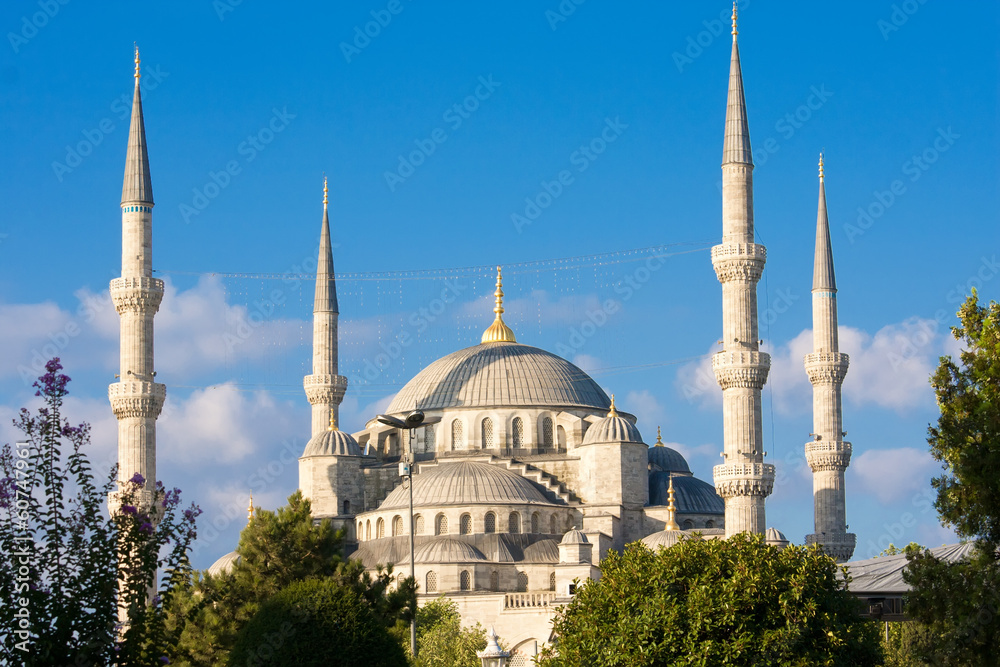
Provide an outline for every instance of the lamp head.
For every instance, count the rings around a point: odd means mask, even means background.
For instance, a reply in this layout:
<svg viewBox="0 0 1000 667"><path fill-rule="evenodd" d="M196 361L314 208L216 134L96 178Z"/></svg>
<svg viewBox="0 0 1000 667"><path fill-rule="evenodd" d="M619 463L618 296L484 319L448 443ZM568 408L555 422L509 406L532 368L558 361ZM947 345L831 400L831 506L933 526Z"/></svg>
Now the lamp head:
<svg viewBox="0 0 1000 667"><path fill-rule="evenodd" d="M419 410L414 410L407 415L404 421L405 425L405 428L410 429L420 426L424 421L425 414Z"/></svg>

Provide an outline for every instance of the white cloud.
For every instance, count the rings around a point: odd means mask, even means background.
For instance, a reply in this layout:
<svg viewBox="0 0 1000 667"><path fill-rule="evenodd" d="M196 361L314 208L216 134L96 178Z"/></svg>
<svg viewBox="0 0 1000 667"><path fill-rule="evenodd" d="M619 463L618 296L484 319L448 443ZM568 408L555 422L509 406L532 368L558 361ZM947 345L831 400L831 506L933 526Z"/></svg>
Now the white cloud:
<svg viewBox="0 0 1000 667"><path fill-rule="evenodd" d="M616 401L619 408L624 411L635 415L637 419L637 425L643 434L644 440L648 444L655 443L656 426L661 426L666 420L666 412L664 408L653 394L647 390L631 391L625 395L624 400Z"/></svg>
<svg viewBox="0 0 1000 667"><path fill-rule="evenodd" d="M718 408L722 406L722 393L716 380L712 366L712 355L720 349L714 344L706 355L679 368L677 374L676 387L683 398L689 402L703 407Z"/></svg>
<svg viewBox="0 0 1000 667"><path fill-rule="evenodd" d="M930 484L930 479L939 472L940 466L925 448L901 447L892 449L870 449L854 457L848 470L849 483L862 492L874 495L881 504L886 505L912 499L914 494L927 489Z"/></svg>

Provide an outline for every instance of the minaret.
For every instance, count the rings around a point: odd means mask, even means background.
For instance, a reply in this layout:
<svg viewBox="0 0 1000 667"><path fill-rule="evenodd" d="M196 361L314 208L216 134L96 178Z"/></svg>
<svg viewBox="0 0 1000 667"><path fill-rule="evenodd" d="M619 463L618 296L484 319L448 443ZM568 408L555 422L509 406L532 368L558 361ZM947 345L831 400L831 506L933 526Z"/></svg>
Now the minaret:
<svg viewBox="0 0 1000 667"><path fill-rule="evenodd" d="M339 424L339 407L347 387L347 378L338 374L338 319L339 315L328 211L328 183L324 176L323 214L317 272L314 307L313 351L312 374L304 377L304 389L312 408L311 435L316 436L326 431L330 423Z"/></svg>
<svg viewBox="0 0 1000 667"><path fill-rule="evenodd" d="M805 445L806 459L813 472L815 533L806 536L807 544L819 543L825 552L839 562L849 561L856 545L856 535L847 532L845 502L845 471L849 464L852 452L851 444L843 440L841 387L849 366L849 356L839 352L838 334L837 295L825 191L823 158L821 153L819 164L819 196L812 295L814 352L805 356L805 369L813 386L814 439Z"/></svg>
<svg viewBox="0 0 1000 667"><path fill-rule="evenodd" d="M139 55L137 47L135 53L134 94L121 204L122 218L122 276L110 282L110 293L120 318L120 367L119 382L109 385L109 398L118 423L118 483L130 480L137 472L146 480L145 493L149 500L155 485L156 475L156 420L162 408L165 397L165 385L154 382L153 319L163 298L164 282L152 276L152 219L153 199L141 101ZM113 496L109 503L113 511L117 506Z"/></svg>
<svg viewBox="0 0 1000 667"><path fill-rule="evenodd" d="M737 38L736 5L734 1L732 34L733 38L723 156L723 243L712 248L712 261L723 292L723 350L713 356L713 369L723 392L724 462L713 470L716 490L725 499L725 525L727 537L742 532L763 533L765 528L765 498L772 492L775 466L763 462L761 390L767 379L770 363L769 355L759 351L756 285L761 276L766 258L765 247L754 243L752 180L753 165Z"/></svg>

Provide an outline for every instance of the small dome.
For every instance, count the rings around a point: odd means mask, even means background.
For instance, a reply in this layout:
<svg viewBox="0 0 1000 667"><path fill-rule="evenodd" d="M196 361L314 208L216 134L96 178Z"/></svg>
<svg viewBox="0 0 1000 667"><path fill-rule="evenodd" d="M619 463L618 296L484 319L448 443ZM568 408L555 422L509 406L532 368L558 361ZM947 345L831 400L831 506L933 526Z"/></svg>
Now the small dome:
<svg viewBox="0 0 1000 667"><path fill-rule="evenodd" d="M650 447L648 451L648 464L658 469L658 471L687 474L691 474L690 468L686 460L678 451L666 446L659 445Z"/></svg>
<svg viewBox="0 0 1000 667"><path fill-rule="evenodd" d="M421 545L415 549L414 555L417 563L462 563L488 560L486 556L475 547L463 541L452 538L438 538ZM409 564L409 558L408 554L399 564Z"/></svg>
<svg viewBox="0 0 1000 667"><path fill-rule="evenodd" d="M362 456L360 446L354 437L350 434L335 428L324 431L311 438L307 444L303 453L302 457L317 456Z"/></svg>
<svg viewBox="0 0 1000 667"><path fill-rule="evenodd" d="M667 548L671 547L676 544L684 537L685 533L679 530L666 530L651 534L641 539L641 542L654 551L661 546Z"/></svg>
<svg viewBox="0 0 1000 667"><path fill-rule="evenodd" d="M208 570L208 574L214 576L218 576L229 573L240 559L239 555L235 550L219 558Z"/></svg>
<svg viewBox="0 0 1000 667"><path fill-rule="evenodd" d="M503 467L485 463L464 461L455 463L442 463L435 466L421 466L413 479L413 501L415 507L480 504L495 505L526 504L552 504L532 482ZM395 488L379 506L379 510L407 508L409 499L408 492L401 484Z"/></svg>
<svg viewBox="0 0 1000 667"><path fill-rule="evenodd" d="M712 514L725 515L725 502L717 493L714 486L692 476L688 475L673 474L673 481L677 514ZM671 475L667 472L651 472L649 476L649 506L666 506L668 502L668 491Z"/></svg>
<svg viewBox="0 0 1000 667"><path fill-rule="evenodd" d="M585 534L578 530L574 529L567 532L561 540L560 544L589 544L589 541Z"/></svg>
<svg viewBox="0 0 1000 667"><path fill-rule="evenodd" d="M622 416L615 414L607 417L589 427L584 437L583 445L599 443L612 443L617 442L642 443L642 438L636 426Z"/></svg>
<svg viewBox="0 0 1000 667"><path fill-rule="evenodd" d="M774 527L770 527L765 532L765 542L769 545L782 547L786 546L790 543L783 534Z"/></svg>

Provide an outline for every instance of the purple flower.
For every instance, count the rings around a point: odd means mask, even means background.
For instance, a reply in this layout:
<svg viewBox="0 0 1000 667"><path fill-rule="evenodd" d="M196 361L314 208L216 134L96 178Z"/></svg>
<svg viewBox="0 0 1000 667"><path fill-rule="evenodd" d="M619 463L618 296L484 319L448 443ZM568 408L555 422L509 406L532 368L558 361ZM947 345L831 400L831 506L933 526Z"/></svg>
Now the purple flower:
<svg viewBox="0 0 1000 667"><path fill-rule="evenodd" d="M57 356L46 363L46 374L39 377L38 381L32 385L37 389L36 396L40 396L61 397L67 394L66 386L70 380L69 377L58 372L63 368Z"/></svg>
<svg viewBox="0 0 1000 667"><path fill-rule="evenodd" d="M139 530L144 533L148 535L153 533L153 527L148 521L141 524Z"/></svg>
<svg viewBox="0 0 1000 667"><path fill-rule="evenodd" d="M122 513L134 515L137 514L137 508L133 506L129 505L123 505L121 509Z"/></svg>
<svg viewBox="0 0 1000 667"><path fill-rule="evenodd" d="M139 486L143 486L145 483L145 479L140 473L136 472L128 481Z"/></svg>

